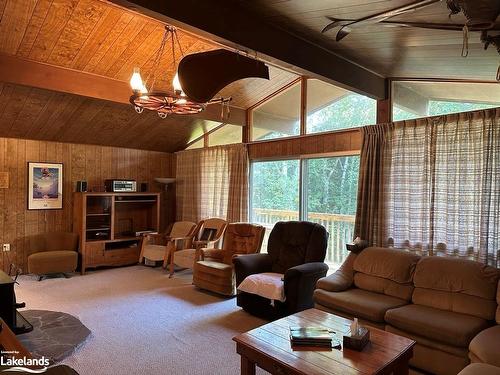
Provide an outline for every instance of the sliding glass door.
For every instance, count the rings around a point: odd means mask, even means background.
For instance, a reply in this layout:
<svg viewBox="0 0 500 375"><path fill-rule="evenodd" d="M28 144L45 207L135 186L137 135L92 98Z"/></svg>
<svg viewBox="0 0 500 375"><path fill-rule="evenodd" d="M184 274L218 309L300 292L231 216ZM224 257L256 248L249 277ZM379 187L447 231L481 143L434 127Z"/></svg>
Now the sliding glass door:
<svg viewBox="0 0 500 375"><path fill-rule="evenodd" d="M300 165L299 160L280 160L274 161L256 162L252 163L251 174L251 182L250 213L251 221L262 225L266 228L266 232L262 249L263 253L267 248L267 241L270 231L276 222L286 220L299 220L299 169Z"/></svg>
<svg viewBox="0 0 500 375"><path fill-rule="evenodd" d="M323 224L329 233L329 242L326 260L332 270L336 270L346 257L345 243L353 240L354 220L356 207L357 189L359 165L359 156L337 157L267 161L257 161L252 163L250 190L250 217L252 222L261 224L266 227L266 234L262 250L266 252L269 233L276 222L292 220L306 220Z"/></svg>
<svg viewBox="0 0 500 375"><path fill-rule="evenodd" d="M322 224L327 230L329 234L328 250L326 260L330 267L336 269L341 265L347 255L345 244L353 240L354 225L356 208L359 165L359 156L347 156L343 157L335 157L303 160L303 216L305 220Z"/></svg>

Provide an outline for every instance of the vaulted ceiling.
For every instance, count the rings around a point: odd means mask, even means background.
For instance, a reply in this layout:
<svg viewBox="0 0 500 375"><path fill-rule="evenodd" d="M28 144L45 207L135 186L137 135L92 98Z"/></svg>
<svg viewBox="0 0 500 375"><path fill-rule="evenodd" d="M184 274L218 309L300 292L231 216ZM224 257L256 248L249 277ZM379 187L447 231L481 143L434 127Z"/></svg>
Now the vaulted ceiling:
<svg viewBox="0 0 500 375"><path fill-rule="evenodd" d="M58 81L59 74L32 74L29 69L15 74L0 71L0 136L27 138L119 146L165 151L176 151L184 148L190 141L219 125L217 111L207 111L196 117L174 116L163 121L153 113L136 114L127 102L130 92L126 86L134 67L140 67L144 78L152 71L154 56L160 44L166 22L178 25L181 46L185 54L229 46L258 56L270 63L270 80L246 79L233 83L222 90L221 95L231 96L235 123L244 125L244 111L298 78L302 74L325 80L379 99L387 97L386 77L427 78L444 78L493 81L498 64L498 55L493 46L484 52L478 33L471 33L469 40L469 57L460 57L463 41L461 32L370 25L365 28L355 30L342 41L336 43L334 30L322 35L321 30L329 21L327 17L356 19L408 3L410 0L226 0L185 0L174 2L141 0L0 0L0 63L9 58L10 69L32 63L63 69L65 80ZM455 15L450 21L444 0L393 20L451 23L465 23L462 15ZM169 89L175 69L170 52L160 61L161 75L157 77L156 88ZM119 91L118 100L106 96L107 82ZM94 78L101 83L100 92L92 93ZM71 72L76 72L86 78L70 81ZM74 90L75 85L81 85L83 90Z"/></svg>
<svg viewBox="0 0 500 375"><path fill-rule="evenodd" d="M160 45L164 29L164 23L124 9L111 3L95 0L0 0L0 53L23 59L76 70L125 82L129 80L134 67L140 67L142 76L146 78L152 70L154 56ZM153 113L136 114L131 106L49 90L42 82L37 88L20 86L14 82L0 83L0 136L40 139L130 147L166 151L176 151L184 148L188 142L210 128L209 123L201 118L174 116L164 121ZM295 79L298 75L270 66L270 80L247 79L236 82L226 87L220 94L232 97L231 106L246 109ZM179 38L184 54L222 48L217 44L179 30ZM170 89L174 71L172 57L169 49L159 64L161 73L156 79L155 88L160 89ZM177 63L182 53L176 49Z"/></svg>
<svg viewBox="0 0 500 375"><path fill-rule="evenodd" d="M327 17L355 20L404 5L412 3L408 0L393 0L389 1L371 0L278 0L274 1L262 0L234 0L234 2L258 15L268 22L301 36L359 64L387 77L450 78L494 81L500 57L492 44L486 52L480 41L480 32L471 32L469 36L469 55L465 58L461 57L463 34L459 31L436 30L404 27L385 27L378 23L354 30L340 42L335 41L337 28L322 34L321 30L331 22ZM466 21L462 13L449 17L450 12L446 6L446 1L442 0L426 7L391 19L391 21L405 21L464 25ZM496 24L500 29L500 19Z"/></svg>

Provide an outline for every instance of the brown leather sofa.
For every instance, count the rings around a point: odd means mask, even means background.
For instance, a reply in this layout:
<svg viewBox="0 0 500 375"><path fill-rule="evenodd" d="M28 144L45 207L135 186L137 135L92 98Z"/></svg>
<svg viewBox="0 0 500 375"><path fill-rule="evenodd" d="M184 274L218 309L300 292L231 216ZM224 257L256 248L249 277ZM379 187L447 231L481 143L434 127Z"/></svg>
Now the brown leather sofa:
<svg viewBox="0 0 500 375"><path fill-rule="evenodd" d="M78 262L78 234L69 232L51 232L32 236L29 238L30 250L30 254L28 257L28 272L39 276L40 281L43 275L54 274L64 274L73 272L76 270Z"/></svg>
<svg viewBox="0 0 500 375"><path fill-rule="evenodd" d="M497 293L500 270L476 262L447 257L423 257L401 250L370 247L357 254L351 253L341 268L334 274L319 280L314 295L315 307L348 318L358 317L362 323L413 339L417 342L411 364L418 369L437 374L456 374L469 364L469 344L488 331L495 322L495 313L498 308ZM482 351L477 350L473 353L484 355ZM483 348L485 344L481 342L480 347ZM484 341L490 341L487 336Z"/></svg>

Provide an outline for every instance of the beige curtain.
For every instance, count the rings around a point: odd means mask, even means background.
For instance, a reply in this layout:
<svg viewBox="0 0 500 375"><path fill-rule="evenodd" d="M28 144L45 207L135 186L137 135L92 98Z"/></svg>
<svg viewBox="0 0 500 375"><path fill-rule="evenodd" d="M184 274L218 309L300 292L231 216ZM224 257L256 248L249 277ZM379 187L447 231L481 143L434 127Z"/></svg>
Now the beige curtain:
<svg viewBox="0 0 500 375"><path fill-rule="evenodd" d="M459 256L498 266L500 249L500 109L493 109L365 127L361 159L356 228L356 234L376 245L406 248L423 254Z"/></svg>
<svg viewBox="0 0 500 375"><path fill-rule="evenodd" d="M248 221L248 177L249 163L246 145L238 144L239 145L220 146L202 149L184 151L177 153L176 190L177 204L177 219L197 222L202 219L212 217L224 218L230 222Z"/></svg>

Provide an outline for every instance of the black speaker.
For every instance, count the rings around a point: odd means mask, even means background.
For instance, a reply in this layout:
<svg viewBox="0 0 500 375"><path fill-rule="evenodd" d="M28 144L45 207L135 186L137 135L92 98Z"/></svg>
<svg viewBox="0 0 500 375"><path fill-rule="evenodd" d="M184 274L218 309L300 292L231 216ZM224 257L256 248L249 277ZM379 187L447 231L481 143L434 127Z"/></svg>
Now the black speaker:
<svg viewBox="0 0 500 375"><path fill-rule="evenodd" d="M148 190L148 183L143 182L143 183L140 184L140 192L148 192L149 188Z"/></svg>
<svg viewBox="0 0 500 375"><path fill-rule="evenodd" d="M76 190L78 192L86 192L87 190L87 182L85 181L77 181Z"/></svg>

